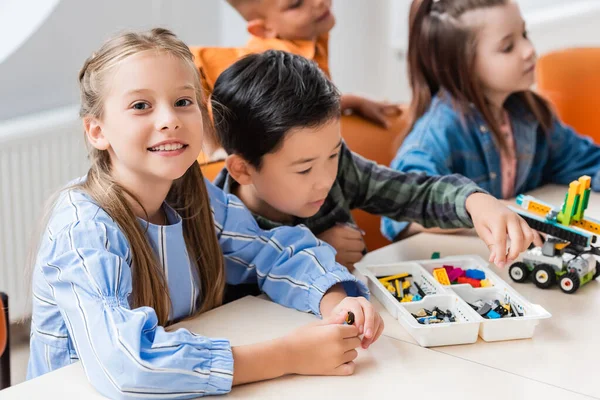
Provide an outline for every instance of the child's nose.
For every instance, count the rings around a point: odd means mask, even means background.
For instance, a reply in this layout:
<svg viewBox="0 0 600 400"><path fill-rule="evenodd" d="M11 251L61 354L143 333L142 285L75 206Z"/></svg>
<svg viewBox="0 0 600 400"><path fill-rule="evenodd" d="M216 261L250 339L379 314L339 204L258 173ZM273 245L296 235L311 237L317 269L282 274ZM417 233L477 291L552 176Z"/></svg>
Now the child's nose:
<svg viewBox="0 0 600 400"><path fill-rule="evenodd" d="M175 130L179 128L181 124L176 114L173 110L162 109L157 120L157 126L158 130L162 131L169 130Z"/></svg>
<svg viewBox="0 0 600 400"><path fill-rule="evenodd" d="M320 178L315 186L315 189L320 192L328 192L332 186L335 180L337 175L332 177L327 174L322 174L324 175Z"/></svg>
<svg viewBox="0 0 600 400"><path fill-rule="evenodd" d="M315 5L320 8L322 8L328 5L329 2L330 4L330 0L315 0Z"/></svg>
<svg viewBox="0 0 600 400"><path fill-rule="evenodd" d="M524 58L525 60L529 60L536 56L534 55L536 54L534 46L530 43L528 43L525 48L524 51Z"/></svg>

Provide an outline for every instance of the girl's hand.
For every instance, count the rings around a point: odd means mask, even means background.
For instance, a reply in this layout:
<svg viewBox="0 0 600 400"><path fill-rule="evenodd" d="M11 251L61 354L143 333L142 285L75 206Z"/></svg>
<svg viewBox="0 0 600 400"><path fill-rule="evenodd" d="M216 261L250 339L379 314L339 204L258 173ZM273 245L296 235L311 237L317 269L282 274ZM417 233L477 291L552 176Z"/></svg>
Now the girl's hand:
<svg viewBox="0 0 600 400"><path fill-rule="evenodd" d="M358 328L360 334L364 334L361 344L362 348L366 349L379 338L384 328L384 323L382 318L369 301L363 297L346 297L335 306L329 315L332 317L339 317L345 319L349 311L353 313L355 317L354 325Z"/></svg>
<svg viewBox="0 0 600 400"><path fill-rule="evenodd" d="M361 343L357 326L344 324L346 316L342 314L332 314L331 316L316 323L299 328L283 338L283 348L286 354L288 369L285 373L291 373L305 375L352 375L356 366L353 361L358 355L356 349Z"/></svg>

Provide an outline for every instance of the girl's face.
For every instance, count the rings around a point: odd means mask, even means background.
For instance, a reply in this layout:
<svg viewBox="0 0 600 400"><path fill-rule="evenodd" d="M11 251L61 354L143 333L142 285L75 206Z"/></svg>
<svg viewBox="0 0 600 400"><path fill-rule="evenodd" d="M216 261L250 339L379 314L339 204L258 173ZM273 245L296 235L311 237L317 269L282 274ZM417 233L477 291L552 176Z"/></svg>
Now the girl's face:
<svg viewBox="0 0 600 400"><path fill-rule="evenodd" d="M479 9L465 13L462 17L466 23L477 28L477 42L475 68L476 73L482 83L486 97L495 104L495 100L502 102L512 93L529 89L534 82L536 58L535 50L527 35L524 22L517 4L511 1L505 5Z"/></svg>
<svg viewBox="0 0 600 400"><path fill-rule="evenodd" d="M107 73L105 81L102 117L86 121L86 130L90 141L94 147L110 152L111 173L132 183L153 185L161 181L172 181L182 176L193 163L201 150L202 126L202 114L196 99L194 72L185 62L170 54L151 51L136 54L125 59Z"/></svg>

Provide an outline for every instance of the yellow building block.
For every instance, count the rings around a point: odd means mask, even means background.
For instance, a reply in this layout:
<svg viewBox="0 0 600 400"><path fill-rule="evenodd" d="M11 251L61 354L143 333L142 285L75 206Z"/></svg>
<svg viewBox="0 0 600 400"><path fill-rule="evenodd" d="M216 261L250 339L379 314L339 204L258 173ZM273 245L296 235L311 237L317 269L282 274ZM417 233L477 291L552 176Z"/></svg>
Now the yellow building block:
<svg viewBox="0 0 600 400"><path fill-rule="evenodd" d="M383 283L383 282L387 282L392 281L397 279L401 279L406 278L411 276L410 274L406 273L403 273L395 275L384 277L386 278L378 278L379 281Z"/></svg>
<svg viewBox="0 0 600 400"><path fill-rule="evenodd" d="M396 291L394 287L391 283L387 282L381 282L386 289L394 296L396 296Z"/></svg>
<svg viewBox="0 0 600 400"><path fill-rule="evenodd" d="M413 296L411 295L408 295L404 296L401 300L401 302L412 302Z"/></svg>
<svg viewBox="0 0 600 400"><path fill-rule="evenodd" d="M444 268L437 268L439 269L434 269L433 274L434 277L437 281L443 285L449 285L451 284L446 271Z"/></svg>
<svg viewBox="0 0 600 400"><path fill-rule="evenodd" d="M481 287L491 287L493 286L490 280L489 279L485 279L480 281Z"/></svg>

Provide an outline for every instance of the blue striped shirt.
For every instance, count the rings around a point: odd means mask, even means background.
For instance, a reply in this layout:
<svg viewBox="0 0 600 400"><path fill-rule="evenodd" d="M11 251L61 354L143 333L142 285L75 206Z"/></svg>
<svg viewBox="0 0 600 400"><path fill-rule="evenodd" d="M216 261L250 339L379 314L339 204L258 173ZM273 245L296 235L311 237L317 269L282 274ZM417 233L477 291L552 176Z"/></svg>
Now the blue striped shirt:
<svg viewBox="0 0 600 400"><path fill-rule="evenodd" d="M131 308L129 302L132 289L132 264L130 247L122 231L109 215L80 190L71 190L63 193L56 204L42 239L33 276L33 309L28 380L80 360L91 383L100 393L111 398L187 399L205 395L227 393L231 388L234 368L230 343L225 339L203 337L183 329L171 332L158 325L155 311L148 307ZM225 260L227 284L256 282L271 299L285 306L319 315L320 299L331 286L341 282L350 296L368 295L366 287L335 262L332 248L317 239L304 227L283 227L267 231L260 230L250 213L236 197L227 195L206 181L213 211L216 232ZM166 277L172 304L169 319L176 320L192 315L202 301L199 278L191 265L185 245L181 217L165 204L168 226L148 224L147 236Z"/></svg>

